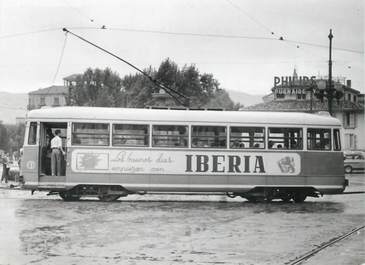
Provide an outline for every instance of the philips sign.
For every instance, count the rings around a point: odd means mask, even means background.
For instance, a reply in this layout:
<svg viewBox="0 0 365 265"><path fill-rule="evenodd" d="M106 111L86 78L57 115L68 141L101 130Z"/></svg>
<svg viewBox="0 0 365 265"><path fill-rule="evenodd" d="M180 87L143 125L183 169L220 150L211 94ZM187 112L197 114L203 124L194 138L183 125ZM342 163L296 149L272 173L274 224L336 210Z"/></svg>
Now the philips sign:
<svg viewBox="0 0 365 265"><path fill-rule="evenodd" d="M298 76L300 77L292 76L280 76L282 77L275 76L274 79L274 87L281 86L285 87L296 86L307 86L312 85L315 81L316 76L307 77L309 76Z"/></svg>

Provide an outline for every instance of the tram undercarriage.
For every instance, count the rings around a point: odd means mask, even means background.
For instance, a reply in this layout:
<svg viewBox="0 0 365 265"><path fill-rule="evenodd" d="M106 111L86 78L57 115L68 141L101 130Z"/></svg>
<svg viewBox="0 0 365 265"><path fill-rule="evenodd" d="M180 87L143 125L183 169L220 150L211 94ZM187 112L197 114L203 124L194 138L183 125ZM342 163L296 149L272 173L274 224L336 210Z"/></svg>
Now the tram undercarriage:
<svg viewBox="0 0 365 265"><path fill-rule="evenodd" d="M292 202L299 203L304 202L307 197L319 197L324 195L313 187L256 187L246 192L227 192L226 195L231 198L240 197L244 198L250 202L260 203L261 202L270 202L274 200L280 200L284 202ZM54 190L49 192L48 195L59 195L64 201L75 201L80 200L81 197L96 197L105 202L117 201L120 197L125 197L131 194L136 194L143 195L148 193L155 194L157 192L152 192L142 191L138 192L129 190L119 185L86 185L78 185L68 190ZM193 194L203 194L199 192L193 192ZM187 194L183 192L179 192L180 195ZM171 192L163 192L167 194Z"/></svg>
<svg viewBox="0 0 365 265"><path fill-rule="evenodd" d="M307 197L315 197L324 196L319 191L312 187L256 187L245 193L236 193L238 192L231 193L227 193L227 197L233 198L239 196L246 199L250 202L271 202L272 200L279 199L285 202L290 202L291 200L297 203L304 202Z"/></svg>

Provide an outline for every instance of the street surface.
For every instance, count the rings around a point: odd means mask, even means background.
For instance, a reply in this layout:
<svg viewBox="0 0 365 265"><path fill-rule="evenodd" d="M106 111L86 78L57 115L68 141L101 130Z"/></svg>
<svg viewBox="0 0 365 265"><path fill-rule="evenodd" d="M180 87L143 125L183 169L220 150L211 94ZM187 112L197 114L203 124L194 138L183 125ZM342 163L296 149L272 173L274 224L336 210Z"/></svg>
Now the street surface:
<svg viewBox="0 0 365 265"><path fill-rule="evenodd" d="M240 198L231 199L223 196L185 196L161 195L129 196L112 203L106 203L91 199L77 202L64 202L57 196L48 196L43 192L37 192L32 196L29 191L0 189L0 265L35 264L139 264L288 264L297 257L339 236L365 224L365 194L334 195L308 199L302 204L276 202L256 204L248 202ZM353 235L320 252L302 264L365 264L365 231L363 229ZM346 191L365 191L365 177L361 174L348 176L350 184Z"/></svg>

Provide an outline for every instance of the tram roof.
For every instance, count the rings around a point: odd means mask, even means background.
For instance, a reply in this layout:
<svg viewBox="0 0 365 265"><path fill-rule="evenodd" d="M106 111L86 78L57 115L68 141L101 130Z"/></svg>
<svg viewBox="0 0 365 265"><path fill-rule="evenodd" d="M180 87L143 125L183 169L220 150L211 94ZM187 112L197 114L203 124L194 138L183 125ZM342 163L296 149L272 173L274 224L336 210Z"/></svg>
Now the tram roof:
<svg viewBox="0 0 365 265"><path fill-rule="evenodd" d="M283 124L314 125L323 126L327 125L342 126L338 119L325 115L313 114L298 112L270 112L238 111L182 110L154 109L122 108L85 107L67 106L67 107L44 108L30 111L27 116L28 119L51 121L88 120L93 121L117 121L160 122L189 122L196 123L200 122L209 123L238 123L261 124Z"/></svg>

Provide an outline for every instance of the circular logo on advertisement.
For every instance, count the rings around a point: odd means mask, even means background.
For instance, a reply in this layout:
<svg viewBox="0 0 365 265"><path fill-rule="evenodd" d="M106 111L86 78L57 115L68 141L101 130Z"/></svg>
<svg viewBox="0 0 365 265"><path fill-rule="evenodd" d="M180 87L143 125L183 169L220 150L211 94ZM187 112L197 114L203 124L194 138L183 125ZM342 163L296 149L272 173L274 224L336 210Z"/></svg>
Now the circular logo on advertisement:
<svg viewBox="0 0 365 265"><path fill-rule="evenodd" d="M35 167L35 162L33 161L29 161L26 163L26 167L29 169L34 169Z"/></svg>

